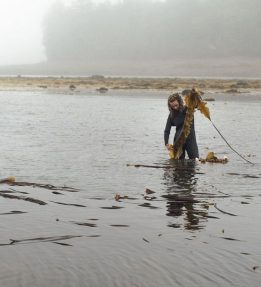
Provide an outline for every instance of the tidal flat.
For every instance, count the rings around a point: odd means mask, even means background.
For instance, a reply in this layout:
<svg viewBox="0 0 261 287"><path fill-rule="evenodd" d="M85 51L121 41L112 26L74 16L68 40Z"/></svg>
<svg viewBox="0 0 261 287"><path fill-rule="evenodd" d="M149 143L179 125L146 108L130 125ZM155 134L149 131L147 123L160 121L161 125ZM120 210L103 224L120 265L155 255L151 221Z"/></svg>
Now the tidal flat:
<svg viewBox="0 0 261 287"><path fill-rule="evenodd" d="M261 90L261 79L241 79L225 78L223 79L215 78L161 78L115 77L108 77L97 75L86 77L65 77L61 76L37 77L19 76L8 77L0 76L0 90L40 90L63 91L68 91L83 92L87 90L97 90L101 92L105 92L110 89L111 90L163 90L172 91L188 89L194 87L206 91L233 93L244 93L256 90Z"/></svg>
<svg viewBox="0 0 261 287"><path fill-rule="evenodd" d="M0 226L1 230L0 241L0 284L7 287L28 286L152 286L260 286L261 274L260 226L261 218L260 210L261 200L260 183L261 179L260 132L261 113L260 87L238 88L239 92L225 92L241 80L228 80L223 88L210 90L188 80L174 86L175 79L168 80L174 87L125 89L118 83L108 84L106 79L97 80L95 85L80 84L81 79L37 79L16 77L7 84L0 83L0 102L2 109L0 116L1 135L0 140L0 153L1 179L13 176L15 180L1 182L0 187ZM210 122L199 113L195 112L195 127L201 157L205 157L209 151L214 151L218 157L226 156L230 160L225 164L215 164L190 161L171 161L164 146L163 132L168 114L166 100L172 90L180 91L195 85L205 92L204 97L214 97L215 101L208 102L212 120L233 147L254 164L246 163L231 150L213 128ZM97 90L102 87L109 88L105 93Z"/></svg>

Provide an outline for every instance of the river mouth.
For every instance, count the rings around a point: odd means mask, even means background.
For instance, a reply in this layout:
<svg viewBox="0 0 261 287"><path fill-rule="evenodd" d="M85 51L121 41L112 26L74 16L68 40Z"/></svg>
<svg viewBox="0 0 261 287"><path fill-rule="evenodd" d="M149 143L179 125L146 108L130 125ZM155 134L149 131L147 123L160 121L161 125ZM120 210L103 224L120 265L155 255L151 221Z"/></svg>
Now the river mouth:
<svg viewBox="0 0 261 287"><path fill-rule="evenodd" d="M3 286L47 286L51 284L59 286L211 286L260 286L260 206L261 201L260 184L260 112L261 102L252 95L243 99L225 95L208 104L212 119L233 146L255 164L248 164L230 150L206 119L198 111L195 116L196 133L201 157L205 157L209 151L214 151L218 157L228 156L228 164L215 164L190 161L170 161L164 148L163 132L168 113L166 104L167 92L111 91L107 93L65 94L20 91L16 92L0 92L1 116L1 179L14 175L17 182L33 183L28 185L11 185L4 182L0 187L0 201L1 206L0 219L1 232L0 241L1 262L0 281ZM153 167L134 167L135 163ZM28 201L23 198L32 198L37 201Z"/></svg>

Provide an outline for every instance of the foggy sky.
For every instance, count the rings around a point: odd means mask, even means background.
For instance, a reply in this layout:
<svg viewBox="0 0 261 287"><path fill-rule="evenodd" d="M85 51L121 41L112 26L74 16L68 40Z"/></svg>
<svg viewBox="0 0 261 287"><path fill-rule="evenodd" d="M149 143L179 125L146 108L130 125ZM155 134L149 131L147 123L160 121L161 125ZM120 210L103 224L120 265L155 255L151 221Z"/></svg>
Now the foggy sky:
<svg viewBox="0 0 261 287"><path fill-rule="evenodd" d="M117 4L111 5L107 3L97 6L92 5L91 0L79 0L67 8L61 4L52 5L46 16L44 23L44 44L48 61L79 61L83 62L112 60L117 61L138 61L165 60L204 58L216 59L229 57L260 58L261 54L261 0L167 0L162 2L145 0L123 0Z"/></svg>
<svg viewBox="0 0 261 287"><path fill-rule="evenodd" d="M261 0L110 0L0 0L0 30L1 34L0 57L0 66L43 62L50 63L68 63L66 70L61 66L57 73L78 73L81 65L82 73L109 72L113 70L103 68L112 64L119 64L128 73L132 65L134 73L150 74L150 68L154 65L155 69L151 73L163 74L173 70L173 65L180 61L186 64L197 60L197 68L204 63L211 69L208 59L228 65L233 74L238 67L231 67L229 60L234 65L236 59L242 59L245 65L242 69L248 68L249 74L254 70L250 63L255 63L256 74L260 75L261 55ZM43 67L38 67L39 74L43 72ZM30 73L34 70L22 71L20 73ZM240 60L237 66L242 67ZM53 73L50 69L45 73ZM69 63L74 63L74 69ZM11 73L18 73L15 69Z"/></svg>
<svg viewBox="0 0 261 287"><path fill-rule="evenodd" d="M0 55L0 66L7 65L38 63L46 60L45 50L43 44L43 19L51 5L57 1L57 0L0 0L0 32L1 36ZM75 0L58 0L62 3L68 6ZM92 0L96 3L100 3L104 1L110 1L108 0ZM118 0L111 0L112 3Z"/></svg>

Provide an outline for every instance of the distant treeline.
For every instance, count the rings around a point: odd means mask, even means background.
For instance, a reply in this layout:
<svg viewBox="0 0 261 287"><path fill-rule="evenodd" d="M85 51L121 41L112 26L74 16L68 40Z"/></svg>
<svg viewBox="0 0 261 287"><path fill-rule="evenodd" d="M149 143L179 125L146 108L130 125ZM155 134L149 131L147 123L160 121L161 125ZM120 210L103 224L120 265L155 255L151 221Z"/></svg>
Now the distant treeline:
<svg viewBox="0 0 261 287"><path fill-rule="evenodd" d="M125 0L117 4L106 3L98 5L93 5L91 0L77 0L70 6L65 6L58 2L52 6L45 18L44 25L44 43L49 61L65 61L114 60L141 61L160 60L174 60L178 58L222 58L231 56L260 58L261 54L261 0L166 0L165 2L144 0Z"/></svg>

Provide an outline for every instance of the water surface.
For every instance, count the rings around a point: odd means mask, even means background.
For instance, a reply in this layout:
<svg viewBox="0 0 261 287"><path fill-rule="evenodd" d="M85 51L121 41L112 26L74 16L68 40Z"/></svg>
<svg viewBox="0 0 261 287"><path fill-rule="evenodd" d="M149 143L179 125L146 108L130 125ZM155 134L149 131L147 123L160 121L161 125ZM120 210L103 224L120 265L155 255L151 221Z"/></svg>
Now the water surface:
<svg viewBox="0 0 261 287"><path fill-rule="evenodd" d="M1 112L0 117L0 151L1 179L13 175L17 181L41 183L78 188L79 192L60 191L61 195L48 189L31 186L10 186L4 183L0 187L1 192L8 190L19 196L27 196L44 201L46 205L20 200L0 197L1 212L0 219L1 234L0 239L0 281L2 286L113 286L259 286L261 281L260 224L261 220L260 209L261 198L260 183L261 171L260 166L260 113L261 103L258 97L247 95L241 98L215 94L217 101L208 103L213 121L234 148L255 164L250 166L230 150L214 129L210 122L197 111L195 120L197 137L201 157L205 157L209 151L214 151L218 157L228 156L229 164L203 164L190 161L181 162L169 161L163 142L163 132L168 113L166 103L168 93L148 91L111 91L103 95L92 91L81 93L56 93L0 91ZM161 168L134 167L127 164L140 164L165 167ZM123 198L115 202L116 193ZM156 193L145 194L147 188Z"/></svg>

